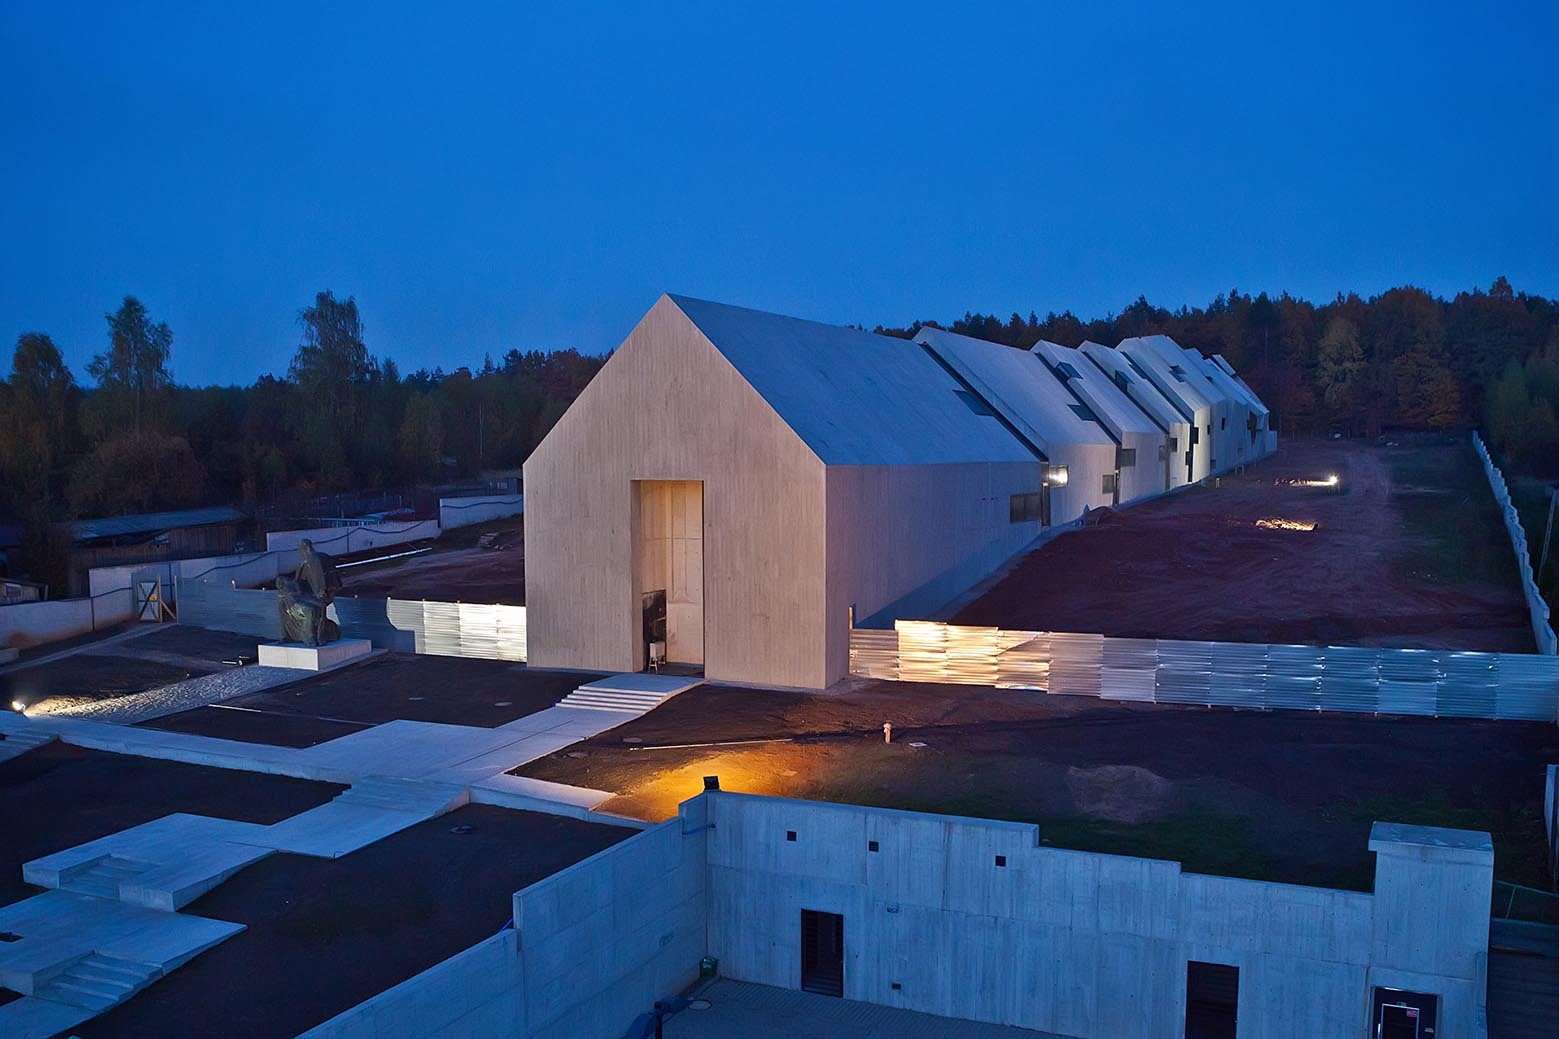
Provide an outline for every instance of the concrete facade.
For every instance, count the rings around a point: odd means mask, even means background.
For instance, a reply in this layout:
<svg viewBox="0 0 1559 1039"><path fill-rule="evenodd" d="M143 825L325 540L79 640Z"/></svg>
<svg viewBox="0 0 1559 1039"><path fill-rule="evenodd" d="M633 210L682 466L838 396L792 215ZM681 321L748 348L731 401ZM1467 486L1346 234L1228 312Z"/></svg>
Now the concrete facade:
<svg viewBox="0 0 1559 1039"><path fill-rule="evenodd" d="M1374 893L1350 892L1183 873L1177 863L1070 851L1043 846L1036 826L713 792L685 802L679 816L515 895L515 937L503 934L313 1030L309 1039L441 1035L614 1037L636 1017L695 978L700 956L715 956L724 978L791 989L801 985L801 911L842 915L845 999L1092 1039L1176 1037L1183 1033L1189 960L1238 968L1238 1035L1244 1039L1369 1036L1376 987L1437 995L1439 1039L1473 1039L1482 1033L1493 851L1487 834L1375 823L1369 840L1378 860Z"/></svg>
<svg viewBox="0 0 1559 1039"><path fill-rule="evenodd" d="M1079 402L1090 410L1098 423L1118 445L1117 478L1119 482L1119 502L1125 503L1161 494L1173 488L1171 470L1174 464L1167 446L1168 436L1125 392L1095 366L1081 351L1041 340L1031 350Z"/></svg>
<svg viewBox="0 0 1559 1039"><path fill-rule="evenodd" d="M1197 482L1228 467L1227 459L1233 454L1233 446L1227 436L1227 405L1213 399L1202 387L1191 381L1178 345L1166 336L1149 336L1124 340L1116 347L1139 378L1149 382L1173 404L1183 419L1191 426L1192 482Z"/></svg>
<svg viewBox="0 0 1559 1039"><path fill-rule="evenodd" d="M1170 456L1169 477L1171 490L1196 481L1194 455L1190 448L1192 423L1154 384L1134 367L1125 354L1091 341L1085 341L1077 350L1086 358L1166 434L1168 452Z"/></svg>
<svg viewBox="0 0 1559 1039"><path fill-rule="evenodd" d="M702 633L702 663L709 678L819 688L846 675L850 609L858 620L929 611L945 603L1032 543L1044 529L1037 518L1014 521L1012 497L1042 492L1046 465L989 413L979 413L958 397L960 386L916 345L852 330L664 296L638 325L525 465L528 653L532 665L634 672L645 666L641 600L662 577L663 560L688 579L683 595L668 594L668 625ZM654 498L661 483L699 485L702 528L695 532L684 522L693 510ZM671 524L681 544L661 545L663 524Z"/></svg>

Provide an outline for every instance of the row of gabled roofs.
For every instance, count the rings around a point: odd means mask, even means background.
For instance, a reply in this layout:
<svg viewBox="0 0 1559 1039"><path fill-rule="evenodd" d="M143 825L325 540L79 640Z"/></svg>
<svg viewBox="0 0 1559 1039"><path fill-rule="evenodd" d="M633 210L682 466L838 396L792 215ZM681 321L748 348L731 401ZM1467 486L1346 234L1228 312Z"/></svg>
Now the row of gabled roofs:
<svg viewBox="0 0 1559 1039"><path fill-rule="evenodd" d="M673 302L827 465L882 465L1041 460L1070 468L1084 483L1066 512L1138 499L1186 485L1261 457L1272 449L1267 408L1220 355L1210 359L1162 335L1128 339L1113 348L1087 341L1074 349L1043 340L1025 351L926 326L910 342L867 332L674 295Z"/></svg>

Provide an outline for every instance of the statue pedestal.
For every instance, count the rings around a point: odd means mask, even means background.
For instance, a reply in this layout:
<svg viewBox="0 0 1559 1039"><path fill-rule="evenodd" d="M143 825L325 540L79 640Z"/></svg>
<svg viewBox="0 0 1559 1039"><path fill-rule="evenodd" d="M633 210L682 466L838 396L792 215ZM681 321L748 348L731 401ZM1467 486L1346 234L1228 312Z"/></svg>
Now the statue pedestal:
<svg viewBox="0 0 1559 1039"><path fill-rule="evenodd" d="M258 662L261 665L318 671L334 667L373 652L371 642L366 639L340 639L315 647L295 642L287 643L263 644L258 647Z"/></svg>

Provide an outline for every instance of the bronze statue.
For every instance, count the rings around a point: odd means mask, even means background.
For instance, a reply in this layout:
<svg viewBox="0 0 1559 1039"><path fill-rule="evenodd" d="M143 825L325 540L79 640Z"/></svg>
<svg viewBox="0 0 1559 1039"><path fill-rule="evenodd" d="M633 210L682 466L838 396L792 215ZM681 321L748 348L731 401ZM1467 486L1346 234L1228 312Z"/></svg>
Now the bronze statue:
<svg viewBox="0 0 1559 1039"><path fill-rule="evenodd" d="M283 641L318 646L340 638L339 625L327 618L327 612L339 584L334 567L328 556L314 552L310 539L303 539L299 545L300 562L292 577L280 576L277 581L278 603Z"/></svg>

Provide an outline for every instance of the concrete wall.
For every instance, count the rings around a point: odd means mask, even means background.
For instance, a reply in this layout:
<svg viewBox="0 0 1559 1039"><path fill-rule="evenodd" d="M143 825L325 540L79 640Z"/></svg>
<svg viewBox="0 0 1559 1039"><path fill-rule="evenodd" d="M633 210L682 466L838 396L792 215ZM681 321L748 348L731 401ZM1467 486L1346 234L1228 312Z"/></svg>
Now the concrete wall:
<svg viewBox="0 0 1559 1039"><path fill-rule="evenodd" d="M684 805L678 817L646 831L515 894L514 919L519 936L522 1012L520 1035L549 1039L617 1039L636 1016L650 1010L654 1002L680 991L695 980L706 945L707 803L699 798Z"/></svg>
<svg viewBox="0 0 1559 1039"><path fill-rule="evenodd" d="M642 618L632 570L633 482L647 480L703 481L705 669L709 678L813 687L827 685L824 600L824 469L823 464L668 298L652 308L525 463L526 588L531 662L537 666L632 671L643 667Z"/></svg>
<svg viewBox="0 0 1559 1039"><path fill-rule="evenodd" d="M1102 1039L1179 1036L1184 1018L1186 962L1192 959L1238 966L1240 1036L1262 1039L1365 1035L1373 984L1441 994L1441 1037L1470 1036L1481 1014L1492 863L1487 836L1417 829L1370 842L1378 853L1376 895L1185 874L1176 863L1075 852L1041 846L1034 826L718 793L710 799L709 948L729 978L790 988L800 985L800 911L810 909L844 915L844 997L934 1013Z"/></svg>
<svg viewBox="0 0 1559 1039"><path fill-rule="evenodd" d="M164 561L142 564L93 568L89 573L89 582L93 595L131 586L135 581L161 579L165 588L172 590L176 579L208 578L244 588L273 583L278 574L292 571L297 565L296 551L288 550L283 552L247 553Z"/></svg>
<svg viewBox="0 0 1559 1039"><path fill-rule="evenodd" d="M444 498L439 499L439 527L445 530L486 522L491 520L523 515L523 494Z"/></svg>
<svg viewBox="0 0 1559 1039"><path fill-rule="evenodd" d="M935 611L1031 544L1043 532L1039 522L1011 523L1010 496L1040 491L1045 467L1037 460L1033 463L970 464L930 466L833 466L827 470L828 669L824 679L830 683L848 672L849 607L854 606L858 625L886 626L899 616L921 616Z"/></svg>
<svg viewBox="0 0 1559 1039"><path fill-rule="evenodd" d="M381 547L438 537L441 531L438 520L422 520L400 523L394 522L352 527L330 527L268 532L266 536L268 551L295 550L303 539L310 539L317 551L333 555L341 555Z"/></svg>
<svg viewBox="0 0 1559 1039"><path fill-rule="evenodd" d="M127 621L134 616L133 592L128 586L93 597L29 602L0 607L0 647L23 648L55 641Z"/></svg>
<svg viewBox="0 0 1559 1039"><path fill-rule="evenodd" d="M521 1000L516 931L505 930L304 1033L299 1039L517 1039L524 1034L519 1028Z"/></svg>
<svg viewBox="0 0 1559 1039"><path fill-rule="evenodd" d="M410 653L519 661L527 659L527 607L519 606L373 598L339 598L329 611L347 636L370 639L375 648ZM179 582L179 616L182 622L253 635L262 640L276 640L281 636L275 591L267 589L241 589L203 580Z"/></svg>
<svg viewBox="0 0 1559 1039"><path fill-rule="evenodd" d="M1135 465L1122 467L1119 471L1121 486L1119 503L1123 504L1160 495L1172 488L1172 471L1175 467L1175 460L1167 451L1167 437L1161 433L1146 433L1127 431L1121 434L1123 448L1135 451Z"/></svg>

